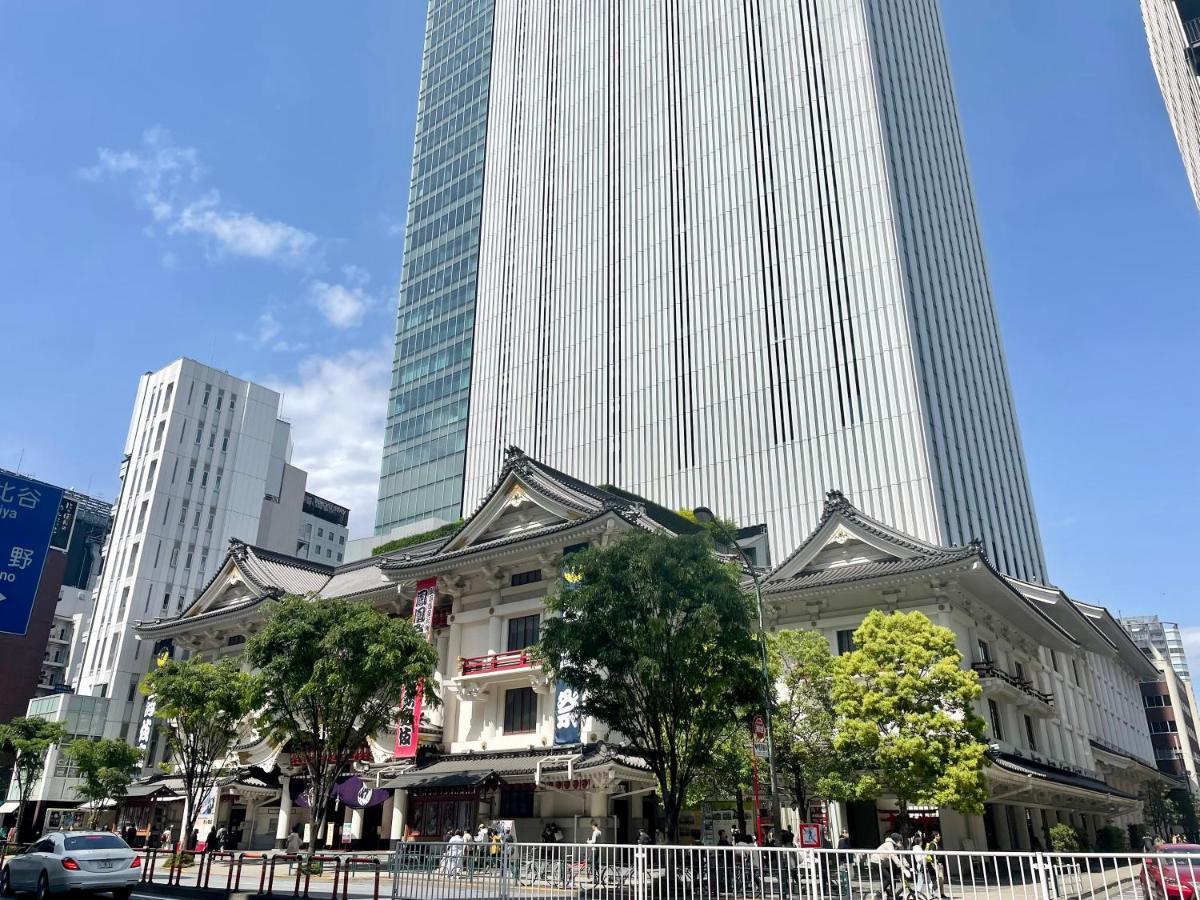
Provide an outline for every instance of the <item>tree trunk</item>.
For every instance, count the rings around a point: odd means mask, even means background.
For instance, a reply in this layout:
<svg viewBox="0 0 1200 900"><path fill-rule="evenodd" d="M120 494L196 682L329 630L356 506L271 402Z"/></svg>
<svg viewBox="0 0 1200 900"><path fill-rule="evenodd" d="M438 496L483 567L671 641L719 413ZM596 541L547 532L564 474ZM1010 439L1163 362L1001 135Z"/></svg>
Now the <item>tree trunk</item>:
<svg viewBox="0 0 1200 900"><path fill-rule="evenodd" d="M667 843L672 844L679 844L679 821L681 809L681 793L672 791L663 793L664 811Z"/></svg>
<svg viewBox="0 0 1200 900"><path fill-rule="evenodd" d="M740 786L735 789L735 795L737 820L739 831L744 834L747 828L745 810L745 797Z"/></svg>

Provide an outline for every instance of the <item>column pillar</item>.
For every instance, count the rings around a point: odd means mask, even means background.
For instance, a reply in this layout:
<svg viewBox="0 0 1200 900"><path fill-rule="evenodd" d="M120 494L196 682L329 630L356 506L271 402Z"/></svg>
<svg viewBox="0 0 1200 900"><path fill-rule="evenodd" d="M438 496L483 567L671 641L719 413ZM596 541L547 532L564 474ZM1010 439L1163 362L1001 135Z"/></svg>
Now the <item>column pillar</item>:
<svg viewBox="0 0 1200 900"><path fill-rule="evenodd" d="M588 812L589 820L581 825L581 832L589 838L591 833L590 823L593 818L601 825L606 840L616 840L619 836L609 834L606 828L607 822L605 821L608 814L608 796L606 792L601 790L596 790L587 792L588 802Z"/></svg>
<svg viewBox="0 0 1200 900"><path fill-rule="evenodd" d="M360 808L351 808L351 848L356 849L360 846L363 835L364 815L364 810Z"/></svg>
<svg viewBox="0 0 1200 900"><path fill-rule="evenodd" d="M406 790L397 787L393 792L393 802L390 826L390 848L395 851L403 841L405 821L407 817L408 803L408 795Z"/></svg>
<svg viewBox="0 0 1200 900"><path fill-rule="evenodd" d="M624 838L632 843L636 838L638 828L645 826L644 817L644 794L636 794L629 797L630 822L628 823L627 832Z"/></svg>
<svg viewBox="0 0 1200 900"><path fill-rule="evenodd" d="M275 849L284 849L290 829L290 820L292 808L292 801L290 789L291 776L283 775L281 779L281 788L280 809L275 836Z"/></svg>
<svg viewBox="0 0 1200 900"><path fill-rule="evenodd" d="M993 805L994 811L995 835L998 847L994 849L1002 851L1009 851L1013 850L1009 816L1009 804L997 803Z"/></svg>

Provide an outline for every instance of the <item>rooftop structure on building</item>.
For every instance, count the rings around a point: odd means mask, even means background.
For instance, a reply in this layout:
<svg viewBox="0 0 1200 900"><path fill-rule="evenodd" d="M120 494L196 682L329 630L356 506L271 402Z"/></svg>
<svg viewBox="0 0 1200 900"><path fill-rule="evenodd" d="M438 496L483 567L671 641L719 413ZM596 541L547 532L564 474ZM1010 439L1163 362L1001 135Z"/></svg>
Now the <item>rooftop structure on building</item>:
<svg viewBox="0 0 1200 900"><path fill-rule="evenodd" d="M1180 678L1190 682L1190 672L1185 645L1180 627L1177 623L1163 621L1156 615L1124 617L1120 621L1137 645L1148 655L1152 655L1152 651L1166 660Z"/></svg>
<svg viewBox="0 0 1200 900"><path fill-rule="evenodd" d="M283 594L349 599L430 624L427 634L438 650L437 683L443 707L423 712L419 723L376 736L354 777L387 793L362 793L381 813L356 800L345 801L345 818L358 847L372 847L412 831L441 834L448 826L473 827L486 808L516 822L518 840L536 840L547 821L559 821L567 834L581 809L589 818L622 823L606 839L632 840L654 781L642 763L603 722L571 715L573 697L526 649L537 641L546 596L557 590L565 558L584 546L603 546L635 528L675 536L699 527L663 505L615 487L590 484L510 447L497 480L456 532L343 566L328 566L236 542L196 601L180 614L140 622L137 633L148 644L170 639L176 646L206 657L237 655ZM1142 821L1140 797L1148 783L1168 778L1156 768L1138 683L1155 675L1154 668L1105 608L1076 601L1059 588L1009 577L997 568L981 544L937 545L864 514L840 492L828 495L817 528L777 565L762 564L767 628L816 628L839 653L851 648L853 632L869 609L919 609L954 632L965 663L979 673L983 691L977 710L989 723L991 799L982 818L927 810L948 840L996 849L1028 849L1034 839L1048 847L1047 829L1064 821L1094 834L1108 822L1132 826ZM238 765L282 772L283 782L263 803L281 802L277 841L305 818L289 801L302 774L283 746L261 736L238 745ZM882 797L871 809L837 807L831 815L852 829L857 846L878 843L878 828L895 824L895 802Z"/></svg>
<svg viewBox="0 0 1200 900"><path fill-rule="evenodd" d="M348 533L349 509L306 491L304 496L299 533L295 555L315 561L337 564L344 562Z"/></svg>
<svg viewBox="0 0 1200 900"><path fill-rule="evenodd" d="M451 522L480 502L503 466L500 447L517 443L548 463L594 483L618 484L675 508L703 503L732 520L766 523L777 547L796 543L833 485L848 490L873 514L929 541L953 546L979 537L1002 570L1031 581L1045 580L1045 566L967 166L938 5L873 0L639 5L514 0L429 2L393 371L376 521L377 533L432 515Z"/></svg>

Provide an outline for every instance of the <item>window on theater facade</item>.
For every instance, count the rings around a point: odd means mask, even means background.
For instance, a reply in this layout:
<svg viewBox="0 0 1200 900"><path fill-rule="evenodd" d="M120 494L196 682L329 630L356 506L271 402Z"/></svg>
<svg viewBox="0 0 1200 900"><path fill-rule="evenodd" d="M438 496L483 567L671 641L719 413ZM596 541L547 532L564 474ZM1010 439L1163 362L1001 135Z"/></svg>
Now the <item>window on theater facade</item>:
<svg viewBox="0 0 1200 900"><path fill-rule="evenodd" d="M534 791L521 789L526 787L526 785L501 786L500 797L500 818L532 818L534 814L533 809Z"/></svg>
<svg viewBox="0 0 1200 900"><path fill-rule="evenodd" d="M1033 720L1029 715L1024 715L1024 722L1028 744L1031 750L1037 751L1038 747Z"/></svg>
<svg viewBox="0 0 1200 900"><path fill-rule="evenodd" d="M989 698L988 703L989 715L991 724L992 736L995 740L1003 740L1004 738L1000 712L997 703Z"/></svg>
<svg viewBox="0 0 1200 900"><path fill-rule="evenodd" d="M519 573L516 573L511 576L511 584L513 587L535 583L542 580L542 575L540 569L537 569Z"/></svg>
<svg viewBox="0 0 1200 900"><path fill-rule="evenodd" d="M853 629L838 630L836 635L837 655L843 655L852 652L855 648Z"/></svg>
<svg viewBox="0 0 1200 900"><path fill-rule="evenodd" d="M977 641L978 657L978 663L986 663L991 662L990 648L988 643L981 639Z"/></svg>
<svg viewBox="0 0 1200 900"><path fill-rule="evenodd" d="M503 730L505 734L511 734L530 733L536 730L537 720L537 696L531 686L507 690L505 694Z"/></svg>
<svg viewBox="0 0 1200 900"><path fill-rule="evenodd" d="M537 613L532 615L509 619L508 623L506 651L511 652L519 651L537 643L539 635L540 617Z"/></svg>

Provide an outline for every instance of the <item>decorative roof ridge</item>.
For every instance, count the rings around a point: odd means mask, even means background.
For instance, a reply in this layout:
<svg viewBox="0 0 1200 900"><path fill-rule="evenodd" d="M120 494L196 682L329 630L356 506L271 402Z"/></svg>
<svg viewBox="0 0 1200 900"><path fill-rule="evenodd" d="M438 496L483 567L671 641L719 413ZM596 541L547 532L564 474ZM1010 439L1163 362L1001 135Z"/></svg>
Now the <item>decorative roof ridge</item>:
<svg viewBox="0 0 1200 900"><path fill-rule="evenodd" d="M521 534L500 537L483 544L477 544L444 553L436 553L416 558L394 557L380 565L381 571L395 571L413 567L415 565L445 559L457 559L472 553L497 549L507 545L547 536L576 527L587 525L610 513L617 515L629 522L628 516L620 510L600 509L588 517L546 526L537 530Z"/></svg>
<svg viewBox="0 0 1200 900"><path fill-rule="evenodd" d="M165 627L182 623L189 624L208 621L223 615L245 611L269 600L279 600L285 593L277 588L271 588L259 594L232 604L203 612L193 616L186 616L191 607L182 611L176 616L166 619L140 620L133 625L136 631L149 631L160 630Z"/></svg>
<svg viewBox="0 0 1200 900"><path fill-rule="evenodd" d="M974 539L966 545L944 547L929 543L892 527L868 515L854 505L840 489L834 488L826 492L822 513L816 525L792 551L771 570L767 578L773 578L814 541L818 535L835 516L840 516L873 535L919 554L944 553L950 551L963 551L975 548L980 552L986 554L981 541Z"/></svg>
<svg viewBox="0 0 1200 900"><path fill-rule="evenodd" d="M230 538L231 552L239 559L253 558L260 561L267 561L318 574L332 575L336 571L336 567L328 564L316 562L271 549L243 542L235 538Z"/></svg>
<svg viewBox="0 0 1200 900"><path fill-rule="evenodd" d="M1000 584L1018 598L1041 619L1064 637L1072 645L1079 646L1081 641L1055 621L1038 605L1019 590L1009 581L1008 577L995 566L985 553L981 552L979 557L984 566L997 580Z"/></svg>

